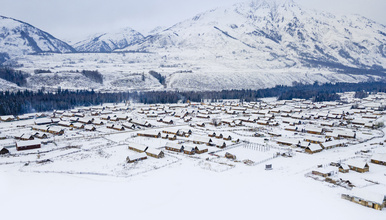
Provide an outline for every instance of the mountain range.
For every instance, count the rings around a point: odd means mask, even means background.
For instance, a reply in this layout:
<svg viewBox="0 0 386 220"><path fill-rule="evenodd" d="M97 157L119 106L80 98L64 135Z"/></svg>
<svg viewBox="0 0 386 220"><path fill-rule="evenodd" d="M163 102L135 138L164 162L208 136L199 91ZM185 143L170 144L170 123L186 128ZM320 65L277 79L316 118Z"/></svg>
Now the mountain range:
<svg viewBox="0 0 386 220"><path fill-rule="evenodd" d="M122 65L131 65L132 73L155 70L166 78L166 88L193 89L255 88L266 87L298 81L309 83L316 80L324 82L349 81L384 80L386 64L386 26L358 15L337 16L329 13L304 9L293 1L255 0L237 4L227 8L219 8L202 13L165 29L158 29L146 37L131 28L126 28L117 32L97 34L71 46L28 24L11 18L0 17L0 54L3 54L3 60L9 59L21 63L17 56L35 53L48 52L63 53L86 52L91 53L95 52L129 54L125 59L112 54L96 63L88 62L86 67L100 69L107 80L110 73L105 64L107 58L112 63L122 62ZM84 57L66 55L71 57L74 69L83 65L75 65L79 60L84 63ZM148 69L140 68L134 63L146 63ZM31 62L39 58L28 56ZM107 83L104 87L114 85ZM56 68L60 72L64 69Z"/></svg>

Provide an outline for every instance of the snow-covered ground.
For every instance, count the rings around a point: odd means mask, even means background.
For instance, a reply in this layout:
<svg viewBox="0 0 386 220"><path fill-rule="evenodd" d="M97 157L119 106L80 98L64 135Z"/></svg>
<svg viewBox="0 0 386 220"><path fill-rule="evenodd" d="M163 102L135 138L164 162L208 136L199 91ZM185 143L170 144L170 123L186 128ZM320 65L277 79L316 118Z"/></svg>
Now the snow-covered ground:
<svg viewBox="0 0 386 220"><path fill-rule="evenodd" d="M9 148L11 155L0 156L0 204L4 211L1 215L5 219L115 219L119 218L164 219L231 219L252 218L275 219L386 219L386 210L378 211L341 199L341 193L351 193L350 189L319 181L309 177L312 170L325 169L337 169L328 164L354 158L367 161L370 167L370 172L362 173L351 171L347 173L336 172L332 177L348 180L358 188L386 195L386 167L368 162L373 153L386 153L385 136L386 128L372 129L344 123L348 119L316 119L316 115L326 112L330 113L343 111L353 113L349 115L358 118L377 115L373 123L385 122L385 116L367 108L360 110L350 109L351 104L339 105L335 103L312 103L300 100L283 105L272 99L266 99L261 103L239 103L238 109L244 106L254 106L246 112L286 110L299 110L300 106L304 107L301 113L305 115L313 114L313 119L300 119L303 127L316 126L323 121L342 122L332 129L356 130L357 138L344 140L349 141L347 147L337 147L313 154L307 154L300 147L280 145L276 143L277 137L271 137L269 133L276 132L287 138L303 140L307 137L325 138L325 134L319 135L284 130L288 125L279 113L274 114L279 126L267 126L245 121L241 126L231 127L225 124L216 127L210 124L211 119L196 118L197 111L210 111L221 104L203 105L193 102L191 106L178 106L168 105L151 106L132 104L128 110L115 111L111 114L123 115L152 123L151 129L145 127L120 131L112 130L103 125L96 125L96 131L64 128L65 132L62 136L49 135L48 144L43 144L41 149L18 151L14 148ZM208 153L191 155L169 151L164 148L168 142L189 144L192 137L206 137L214 132L232 136L232 141L227 141L228 146L223 149L208 145ZM22 133L32 133L33 119L0 123L0 133L8 138L0 141L0 146L12 145L12 136ZM166 157L158 159L152 157L136 163L126 163L126 157L136 152L128 149L129 143L140 143L150 147L163 150ZM170 116L174 121L173 125L164 124L146 116L153 110L161 112L161 108L174 112L187 111L193 119L189 122ZM137 136L137 133L172 131L179 130L191 130L192 134L188 137L177 136L177 140ZM364 106L372 106L385 100L385 94L373 95L365 100L353 99L352 93L343 95L350 102L356 102ZM224 110L230 110L231 106L223 103L219 114L208 114L226 121L246 118L247 116L226 114ZM236 160L224 158L226 151L236 156ZM204 121L206 127L190 126ZM325 106L320 109L305 108L320 105ZM266 164L272 164L272 170L265 170ZM128 121L118 121L113 124L125 123ZM280 156L287 152L291 157ZM250 117L256 117L260 115L252 113ZM254 133L260 133L261 137L255 137ZM251 160L252 164L245 164L246 160ZM86 117L91 117L86 110ZM61 120L69 120L65 116Z"/></svg>

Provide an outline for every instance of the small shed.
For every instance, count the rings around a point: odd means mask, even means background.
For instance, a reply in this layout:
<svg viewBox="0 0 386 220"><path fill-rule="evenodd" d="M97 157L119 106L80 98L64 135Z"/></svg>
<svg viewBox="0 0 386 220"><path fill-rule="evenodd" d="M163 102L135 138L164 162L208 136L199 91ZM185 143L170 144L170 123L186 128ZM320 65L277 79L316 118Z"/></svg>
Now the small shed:
<svg viewBox="0 0 386 220"><path fill-rule="evenodd" d="M348 165L346 164L341 164L337 167L339 168L339 172L344 173L348 173L350 169Z"/></svg>

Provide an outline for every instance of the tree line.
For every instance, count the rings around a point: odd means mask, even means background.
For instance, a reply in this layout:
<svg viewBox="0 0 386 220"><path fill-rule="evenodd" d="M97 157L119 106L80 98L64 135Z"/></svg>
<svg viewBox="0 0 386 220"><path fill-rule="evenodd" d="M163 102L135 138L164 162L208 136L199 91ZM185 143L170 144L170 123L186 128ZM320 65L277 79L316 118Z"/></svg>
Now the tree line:
<svg viewBox="0 0 386 220"><path fill-rule="evenodd" d="M35 92L27 90L14 92L6 91L0 93L0 115L18 115L26 113L59 110L65 110L77 107L84 106L100 105L104 103L119 103L127 101L148 104L161 103L159 104L185 102L189 101L198 102L205 100L215 101L225 99L237 99L243 101L257 101L261 98L268 97L276 97L280 100L286 100L295 98L310 99L316 102L325 101L332 101L341 99L338 93L353 91L360 93L367 92L386 92L386 83L382 82L367 82L365 83L346 83L326 84L320 85L317 83L310 85L297 84L296 86L276 86L272 88L253 90L233 90L211 91L158 91L136 92L128 92L108 93L96 92L93 90L80 90L74 91L58 89L56 92L46 92L42 90Z"/></svg>

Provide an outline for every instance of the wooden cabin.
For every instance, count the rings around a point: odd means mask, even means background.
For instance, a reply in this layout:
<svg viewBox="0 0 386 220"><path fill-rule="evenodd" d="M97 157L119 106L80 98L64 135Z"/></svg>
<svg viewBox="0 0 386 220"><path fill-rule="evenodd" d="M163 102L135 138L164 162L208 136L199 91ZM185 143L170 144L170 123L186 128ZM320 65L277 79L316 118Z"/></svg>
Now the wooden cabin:
<svg viewBox="0 0 386 220"><path fill-rule="evenodd" d="M72 124L74 125L71 127L78 129L84 129L85 124L79 123L81 122L77 122Z"/></svg>
<svg viewBox="0 0 386 220"><path fill-rule="evenodd" d="M386 205L386 197L384 194L373 192L367 191L362 189L358 189L356 188L349 193L351 194L343 194L342 193L341 198L361 205L378 210L382 210Z"/></svg>
<svg viewBox="0 0 386 220"><path fill-rule="evenodd" d="M46 126L33 126L32 129L33 130L45 132L48 132L48 127Z"/></svg>
<svg viewBox="0 0 386 220"><path fill-rule="evenodd" d="M161 138L164 139L168 139L169 135L165 133L161 133Z"/></svg>
<svg viewBox="0 0 386 220"><path fill-rule="evenodd" d="M168 134L168 139L171 140L176 140L177 139L177 135L170 134L169 136Z"/></svg>
<svg viewBox="0 0 386 220"><path fill-rule="evenodd" d="M0 120L4 122L8 122L16 120L14 119L16 118L12 115L6 115L4 116L0 116Z"/></svg>
<svg viewBox="0 0 386 220"><path fill-rule="evenodd" d="M169 142L165 145L165 149L171 151L178 152L182 152L184 148L184 145L179 144L177 143Z"/></svg>
<svg viewBox="0 0 386 220"><path fill-rule="evenodd" d="M309 136L310 137L305 137L304 140L308 142L316 144L320 144L325 142L325 139L323 138L321 138Z"/></svg>
<svg viewBox="0 0 386 220"><path fill-rule="evenodd" d="M156 131L146 131L142 132L138 132L137 135L137 136L150 137L155 138L159 138L161 137L161 133Z"/></svg>
<svg viewBox="0 0 386 220"><path fill-rule="evenodd" d="M358 159L354 159L346 162L350 169L351 170L355 171L360 173L369 172L369 166L366 161L365 163L363 160Z"/></svg>
<svg viewBox="0 0 386 220"><path fill-rule="evenodd" d="M62 127L55 126L54 127L50 127L48 128L48 132L55 135L63 135L64 133L64 129L60 128Z"/></svg>
<svg viewBox="0 0 386 220"><path fill-rule="evenodd" d="M95 119L92 123L92 124L97 125L104 125L104 122L103 121L99 119Z"/></svg>
<svg viewBox="0 0 386 220"><path fill-rule="evenodd" d="M95 131L96 130L95 126L88 124L89 125L85 125L84 128L86 131Z"/></svg>
<svg viewBox="0 0 386 220"><path fill-rule="evenodd" d="M162 130L162 133L177 135L179 135L182 136L179 134L183 132L180 132L180 130L176 128L169 128Z"/></svg>
<svg viewBox="0 0 386 220"><path fill-rule="evenodd" d="M195 147L193 146L188 145L184 145L184 146L183 150L184 154L193 155L195 154Z"/></svg>
<svg viewBox="0 0 386 220"><path fill-rule="evenodd" d="M27 141L22 141L16 142L16 149L17 151L26 150L32 149L41 148L41 142L37 140L31 140Z"/></svg>
<svg viewBox="0 0 386 220"><path fill-rule="evenodd" d="M68 121L62 121L58 122L59 127L60 126L67 127L72 127L72 123Z"/></svg>
<svg viewBox="0 0 386 220"><path fill-rule="evenodd" d="M147 154L145 153L136 153L138 154L134 154L127 156L126 160L127 162L128 163L132 163L147 159Z"/></svg>
<svg viewBox="0 0 386 220"><path fill-rule="evenodd" d="M386 166L386 154L374 154L371 158L371 163L373 163Z"/></svg>
<svg viewBox="0 0 386 220"><path fill-rule="evenodd" d="M338 166L339 172L344 173L348 173L350 169L348 165L346 164L341 164Z"/></svg>
<svg viewBox="0 0 386 220"><path fill-rule="evenodd" d="M291 145L297 146L300 142L301 141L297 139L293 139L281 137L282 138L277 138L276 141L277 144L282 145L293 146Z"/></svg>
<svg viewBox="0 0 386 220"><path fill-rule="evenodd" d="M93 120L94 119L86 118L81 118L77 121L80 123L87 124L92 124Z"/></svg>
<svg viewBox="0 0 386 220"><path fill-rule="evenodd" d="M195 124L197 125L195 126L201 127L205 127L205 123L203 122L199 122Z"/></svg>
<svg viewBox="0 0 386 220"><path fill-rule="evenodd" d="M324 132L323 128L307 127L304 128L305 132L312 134L315 134L320 135Z"/></svg>
<svg viewBox="0 0 386 220"><path fill-rule="evenodd" d="M329 149L337 147L343 147L345 146L347 142L346 141L336 140L332 140L334 141L323 142L325 143L320 143L320 144L323 148L324 149Z"/></svg>
<svg viewBox="0 0 386 220"><path fill-rule="evenodd" d="M140 153L145 152L148 148L148 146L142 144L136 143L130 143L128 146L129 149Z"/></svg>
<svg viewBox="0 0 386 220"><path fill-rule="evenodd" d="M213 140L209 137L201 136L194 136L190 137L190 140L195 144L203 144L210 145L212 141Z"/></svg>
<svg viewBox="0 0 386 220"><path fill-rule="evenodd" d="M219 148L224 148L228 145L227 144L224 140L216 140L216 139L212 141L211 144L212 145Z"/></svg>
<svg viewBox="0 0 386 220"><path fill-rule="evenodd" d="M322 151L324 149L318 144L311 144L305 148L305 152L311 154L317 153Z"/></svg>
<svg viewBox="0 0 386 220"><path fill-rule="evenodd" d="M130 122L136 125L138 125L144 127L151 127L151 124L149 122L145 121L141 121L133 119L130 121Z"/></svg>
<svg viewBox="0 0 386 220"><path fill-rule="evenodd" d="M197 145L195 148L195 152L198 154L200 154L208 152L208 147L205 145Z"/></svg>
<svg viewBox="0 0 386 220"><path fill-rule="evenodd" d="M114 125L112 129L119 131L124 131L125 129L125 127L121 125Z"/></svg>
<svg viewBox="0 0 386 220"><path fill-rule="evenodd" d="M41 139L45 139L48 138L47 134L43 133L40 133L38 132L34 134L34 137Z"/></svg>
<svg viewBox="0 0 386 220"><path fill-rule="evenodd" d="M321 169L312 170L312 174L315 175L323 177L328 177L333 176L334 172L334 171L329 169L325 169L321 168Z"/></svg>
<svg viewBox="0 0 386 220"><path fill-rule="evenodd" d="M163 158L164 156L164 152L161 150L153 148L149 148L146 150L146 154L149 156L156 158Z"/></svg>
<svg viewBox="0 0 386 220"><path fill-rule="evenodd" d="M48 118L38 118L40 119L36 119L34 123L37 125L48 125L52 123L52 120Z"/></svg>
<svg viewBox="0 0 386 220"><path fill-rule="evenodd" d="M209 133L208 136L211 137L216 137L216 133L214 131L213 133Z"/></svg>
<svg viewBox="0 0 386 220"><path fill-rule="evenodd" d="M136 128L134 124L127 122L128 123L124 123L121 125L125 127L126 128L135 130L134 129Z"/></svg>

